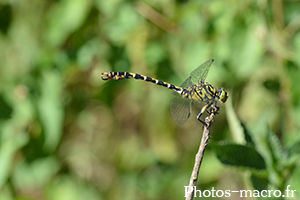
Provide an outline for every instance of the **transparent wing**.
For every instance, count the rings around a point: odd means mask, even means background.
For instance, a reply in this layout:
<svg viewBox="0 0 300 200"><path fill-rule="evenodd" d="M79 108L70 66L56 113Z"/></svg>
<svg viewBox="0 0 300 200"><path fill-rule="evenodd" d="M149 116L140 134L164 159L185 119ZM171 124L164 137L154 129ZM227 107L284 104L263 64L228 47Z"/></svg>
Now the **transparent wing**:
<svg viewBox="0 0 300 200"><path fill-rule="evenodd" d="M182 83L180 87L188 89L186 88L188 88L193 85L195 85L202 81L204 81L206 78L210 67L214 60L212 59L211 59L202 64L197 68L193 71L191 73L189 77Z"/></svg>
<svg viewBox="0 0 300 200"><path fill-rule="evenodd" d="M191 111L191 99L189 98L185 98L181 96L177 96L172 102L170 108L172 116L176 123L181 126L181 125L185 124L189 117L190 117Z"/></svg>
<svg viewBox="0 0 300 200"><path fill-rule="evenodd" d="M207 102L197 100L193 100L193 104L197 106L198 108L202 109L203 106L209 103Z"/></svg>
<svg viewBox="0 0 300 200"><path fill-rule="evenodd" d="M191 73L189 78L190 78L192 83L195 84L199 83L197 82L205 81L206 78L209 70L210 68L210 67L214 61L214 59L210 59L212 60L209 60L202 64L197 68L193 71Z"/></svg>
<svg viewBox="0 0 300 200"><path fill-rule="evenodd" d="M192 81L191 80L191 76L185 80L180 86L181 88L185 88L186 89L193 85L194 85ZM178 95L178 93L176 92L171 93L174 95Z"/></svg>
<svg viewBox="0 0 300 200"><path fill-rule="evenodd" d="M180 87L188 89L186 88L188 88L193 85L194 85L194 84L191 79L191 76L185 80L181 85Z"/></svg>

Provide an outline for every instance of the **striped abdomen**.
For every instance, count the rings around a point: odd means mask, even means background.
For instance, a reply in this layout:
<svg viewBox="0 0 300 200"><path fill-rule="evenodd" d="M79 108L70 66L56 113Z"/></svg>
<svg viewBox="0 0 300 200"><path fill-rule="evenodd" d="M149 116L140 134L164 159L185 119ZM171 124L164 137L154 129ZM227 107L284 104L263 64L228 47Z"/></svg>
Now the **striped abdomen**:
<svg viewBox="0 0 300 200"><path fill-rule="evenodd" d="M100 77L104 80L108 80L112 79L116 80L123 79L128 79L133 78L138 80L142 80L166 87L175 91L181 94L184 89L180 87L178 87L172 84L158 80L157 79L142 75L134 73L126 72L116 72L111 71L107 72L103 72Z"/></svg>

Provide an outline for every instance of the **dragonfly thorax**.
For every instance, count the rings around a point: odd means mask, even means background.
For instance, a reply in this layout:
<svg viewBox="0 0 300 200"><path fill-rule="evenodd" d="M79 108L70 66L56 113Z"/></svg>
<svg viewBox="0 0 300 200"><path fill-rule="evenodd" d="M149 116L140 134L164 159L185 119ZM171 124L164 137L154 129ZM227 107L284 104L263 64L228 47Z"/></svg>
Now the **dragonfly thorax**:
<svg viewBox="0 0 300 200"><path fill-rule="evenodd" d="M211 85L205 82L200 82L196 85L194 85L189 88L190 90L190 94L192 99L198 101L207 102L211 102L215 100L216 96L218 91Z"/></svg>

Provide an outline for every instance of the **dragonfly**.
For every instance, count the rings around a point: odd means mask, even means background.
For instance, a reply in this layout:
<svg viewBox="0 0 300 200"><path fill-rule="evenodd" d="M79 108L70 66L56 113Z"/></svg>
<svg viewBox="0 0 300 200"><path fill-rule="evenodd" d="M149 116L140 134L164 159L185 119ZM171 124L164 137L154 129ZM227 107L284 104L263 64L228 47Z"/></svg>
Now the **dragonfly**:
<svg viewBox="0 0 300 200"><path fill-rule="evenodd" d="M211 66L215 59L211 59L202 64L193 71L191 72L189 77L182 83L180 87L174 85L160 80L139 74L135 73L127 72L117 72L113 71L103 72L100 77L104 80L111 80L127 79L134 78L132 79L142 80L156 84L170 89L176 92L172 93L178 96L171 102L170 109L173 118L177 124L181 126L185 124L189 118L191 114L191 107L192 103L202 110L197 114L197 118L202 124L206 126L206 123L201 120L200 118L205 111L210 114L214 109L218 112L219 108L217 104L217 100L222 103L225 103L229 95L223 88L217 89L210 84L205 81L209 70Z"/></svg>

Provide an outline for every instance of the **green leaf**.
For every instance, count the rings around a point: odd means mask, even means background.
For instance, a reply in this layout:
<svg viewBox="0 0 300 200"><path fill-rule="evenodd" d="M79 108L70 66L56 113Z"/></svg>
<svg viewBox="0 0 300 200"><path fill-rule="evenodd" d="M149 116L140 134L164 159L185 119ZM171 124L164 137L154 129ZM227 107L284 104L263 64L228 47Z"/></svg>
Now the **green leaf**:
<svg viewBox="0 0 300 200"><path fill-rule="evenodd" d="M0 27L0 32L6 34L9 29L10 26L12 21L12 8L11 6L6 4L2 5L0 3L0 22L1 20Z"/></svg>
<svg viewBox="0 0 300 200"><path fill-rule="evenodd" d="M212 143L213 145L218 158L222 163L226 165L230 165L236 167L240 167L252 170L264 170L266 169L266 165L264 160L262 156L252 147L236 144L216 144Z"/></svg>
<svg viewBox="0 0 300 200"><path fill-rule="evenodd" d="M10 118L12 113L12 109L11 105L7 102L3 95L0 95L0 111L1 109L0 116L0 120L2 119L6 119Z"/></svg>
<svg viewBox="0 0 300 200"><path fill-rule="evenodd" d="M25 162L19 165L14 171L12 178L14 184L17 188L21 189L23 188L25 184L27 188L34 188L38 187L42 185L46 185L53 177L57 172L59 169L59 164L58 160L54 157L53 156L49 156L49 157L34 160L34 162Z"/></svg>
<svg viewBox="0 0 300 200"><path fill-rule="evenodd" d="M226 107L226 111L227 119L228 121L231 134L234 141L235 142L241 144L245 144L246 140L245 142L244 130L242 124L237 115L233 107L232 98L229 98L225 105Z"/></svg>
<svg viewBox="0 0 300 200"><path fill-rule="evenodd" d="M84 199L93 200L101 200L103 199L101 195L92 185L88 185L81 181L71 176L66 176L68 175L62 176L62 175L56 178L55 178L53 182L49 185L46 192L45 193L46 198L44 199L55 200L80 200Z"/></svg>
<svg viewBox="0 0 300 200"><path fill-rule="evenodd" d="M278 138L275 134L275 133L270 130L268 132L268 143L270 152L272 157L273 163L283 162L281 161L285 158L286 158L283 153L283 149L281 144Z"/></svg>
<svg viewBox="0 0 300 200"><path fill-rule="evenodd" d="M257 190L261 191L267 189L269 181L268 182L268 178L264 177L257 176L253 174L251 174L251 181L253 186L255 190Z"/></svg>
<svg viewBox="0 0 300 200"><path fill-rule="evenodd" d="M46 35L45 37L48 44L55 46L61 45L69 35L81 26L88 14L92 4L90 0L85 1L77 0L62 0L57 3L48 13L48 21Z"/></svg>
<svg viewBox="0 0 300 200"><path fill-rule="evenodd" d="M300 140L296 141L289 147L287 151L288 159L288 165L293 164L299 160L300 154Z"/></svg>
<svg viewBox="0 0 300 200"><path fill-rule="evenodd" d="M0 146L0 188L2 188L10 174L12 162L17 150L23 146L28 142L28 137L27 133L23 132L24 133L20 133L14 137L12 136L11 129L6 131L11 132L6 135L10 135L4 139L6 140L1 141Z"/></svg>
<svg viewBox="0 0 300 200"><path fill-rule="evenodd" d="M255 145L253 140L252 137L252 133L250 131L242 121L241 124L241 125L243 129L245 139L248 145L252 146L252 145L254 146Z"/></svg>
<svg viewBox="0 0 300 200"><path fill-rule="evenodd" d="M292 145L291 146L288 150L289 154L289 156L296 155L300 154L300 140L298 141L297 141Z"/></svg>
<svg viewBox="0 0 300 200"><path fill-rule="evenodd" d="M226 108L227 112L226 112L229 125L232 135L233 138L235 142L242 144L246 143L246 144L251 146L255 146L254 142L252 138L253 135L246 126L238 117L233 107L232 100L232 98L229 98L227 103L226 104Z"/></svg>
<svg viewBox="0 0 300 200"><path fill-rule="evenodd" d="M42 95L39 101L38 106L41 118L45 133L45 145L44 147L47 152L53 151L57 146L60 140L62 134L63 118L63 107L60 95L61 95L62 84L60 74L53 71L45 71L43 75L43 79L41 85Z"/></svg>
<svg viewBox="0 0 300 200"><path fill-rule="evenodd" d="M111 41L117 45L123 45L130 37L130 36L137 27L143 22L143 18L137 13L133 6L128 3L124 3L124 5L120 7L114 19L105 24L102 29L103 32L110 40Z"/></svg>

